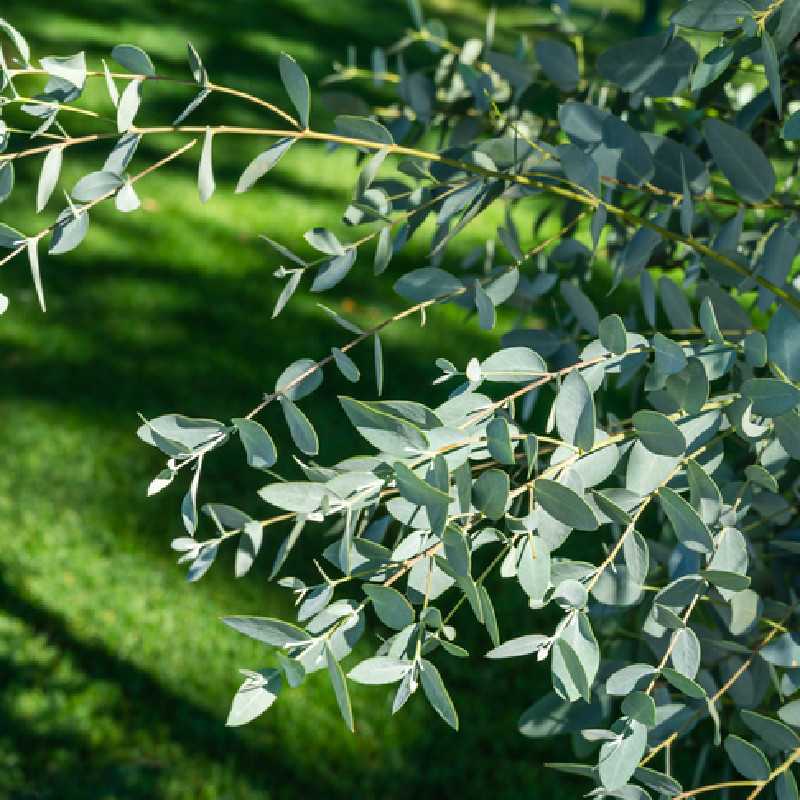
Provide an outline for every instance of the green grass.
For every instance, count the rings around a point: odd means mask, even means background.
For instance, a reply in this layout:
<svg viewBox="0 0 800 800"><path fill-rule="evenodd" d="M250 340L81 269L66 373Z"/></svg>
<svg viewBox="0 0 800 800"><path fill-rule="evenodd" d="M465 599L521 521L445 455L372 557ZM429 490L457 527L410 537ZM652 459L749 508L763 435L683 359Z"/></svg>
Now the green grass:
<svg viewBox="0 0 800 800"><path fill-rule="evenodd" d="M349 197L354 156L343 151L328 156L321 147L296 147L265 184L245 196L233 196L232 184L259 143L219 138L214 148L219 193L204 207L195 196L196 151L137 185L145 208L128 218L101 207L84 246L61 259L42 257L49 313L41 316L22 259L3 269L2 289L12 300L0 329L0 797L18 798L252 798L449 796L511 798L532 796L540 785L578 792L578 785L539 769L549 753L516 733L516 717L549 683L545 668L478 662L488 643L464 615L455 618L475 658L442 665L461 715L462 734L452 734L418 696L395 719L388 714L388 692L352 687L358 733L346 733L324 674L282 697L266 716L243 730L222 726L242 668L268 665L267 651L218 622L223 613L290 614L290 597L265 580L279 533L274 531L250 576L236 582L229 550L199 584L188 585L167 544L180 530L176 486L148 502L143 493L160 460L134 437L138 411L150 416L172 410L227 419L253 406L286 364L301 356L320 357L346 336L315 307L315 298L301 293L276 323L268 319L278 288L270 275L277 262L255 237L260 231L294 244L308 228L337 220ZM213 80L283 102L274 62L281 49L296 54L316 82L351 41L364 53L400 34L406 22L404 3L294 0L139 3L29 0L2 10L28 36L37 56L87 49L93 60L124 40L141 44L166 73L184 74L184 41L190 38L204 56ZM432 314L424 331L412 320L387 332L387 396L445 397L418 387L439 354L463 364L469 355L488 353L495 339L457 325L462 313L451 309ZM386 287L405 269L426 263L422 236L379 285L361 268L328 301L371 323L396 308ZM260 511L254 491L264 480L245 468L237 447L229 447L208 464L202 497ZM354 445L331 401L334 392L353 391L371 397L371 352L355 354L366 376L357 389L330 375L327 390L304 404L320 431L323 461ZM57 202L38 220L32 211L37 164L31 160L18 168L19 192L3 207L2 220L31 232L50 221ZM459 33L481 34L480 2L440 0L435 4ZM189 95L148 85L142 120L169 120ZM239 104L211 99L196 118L262 125L265 116ZM102 164L103 149L91 147L66 157L63 187ZM505 636L523 632L528 624L520 596L511 588L501 596L501 613L517 620ZM312 528L291 565L301 571L321 548L321 532ZM144 143L133 167L147 165L179 140L165 137ZM488 216L458 244L457 253L490 235L498 219ZM289 445L272 408L264 417L288 463ZM531 10L511 13L502 3L500 21L524 27L536 16ZM100 86L88 95L108 113Z"/></svg>

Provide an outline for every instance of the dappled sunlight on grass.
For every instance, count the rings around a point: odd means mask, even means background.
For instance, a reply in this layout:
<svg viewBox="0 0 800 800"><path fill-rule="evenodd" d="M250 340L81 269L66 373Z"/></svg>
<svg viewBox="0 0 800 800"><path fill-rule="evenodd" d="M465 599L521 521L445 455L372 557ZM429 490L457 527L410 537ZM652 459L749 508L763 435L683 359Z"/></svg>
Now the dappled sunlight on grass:
<svg viewBox="0 0 800 800"><path fill-rule="evenodd" d="M75 800L85 798L253 798L446 796L516 798L539 785L540 746L516 734L516 717L549 681L544 670L523 665L456 663L442 665L462 717L462 735L450 733L418 696L395 719L389 715L390 695L384 688L352 687L357 736L346 733L325 675L315 675L298 691L286 691L269 714L244 730L222 727L242 667L257 669L272 664L265 649L221 625L224 613L288 614L291 597L266 579L281 531L271 529L262 557L247 579L234 580L230 549L198 585L186 583L168 541L180 533L178 485L147 501L144 488L160 466L157 455L136 440L137 411L150 416L169 411L231 419L255 405L287 363L302 356L320 357L349 336L316 307L319 300L368 325L403 307L388 287L402 272L427 264L428 222L379 284L367 258L332 295L299 294L277 321L269 319L280 285L272 276L279 259L257 236L263 232L305 253L301 233L318 224L337 228L356 173L354 153L299 143L273 172L246 195L233 196L234 181L264 143L248 137L218 137L214 142L217 194L203 207L196 198L198 148L137 185L144 208L126 218L103 205L93 212L90 233L80 249L60 258L41 256L49 313L42 317L22 258L2 270L2 290L12 301L0 327L0 606L0 793L16 798ZM404 3L295 0L171 3L71 0L58 5L32 0L2 12L30 38L36 56L86 49L94 64L118 42L133 41L146 49L164 72L185 77L185 40L195 42L214 80L284 102L274 62L280 50L294 53L317 82L353 41L362 55L400 35L407 22ZM385 331L386 395L441 402L448 390L427 388L419 381L436 377L433 358L444 355L462 367L469 356L489 353L501 333L459 326L464 310L452 304L429 313L424 331L418 317ZM352 353L364 376L358 386L327 374L328 388L303 404L321 434L321 459L364 447L341 423L335 393L374 396L371 344ZM207 464L201 501L226 501L257 514L264 508L254 494L266 477L247 469L234 442ZM33 200L40 159L29 159L17 168L18 191L2 208L2 220L29 232L49 224L60 206L60 188L44 214L33 214ZM193 89L147 85L141 119L162 124L186 105ZM270 114L211 97L191 119L272 126ZM456 31L481 35L484 3L436 1ZM102 163L109 145L67 153L61 186L66 189ZM455 241L447 267L494 233L502 214L495 208ZM187 140L186 136L147 137L130 170L137 171ZM281 419L273 408L263 416L291 473L290 445ZM320 553L324 530L311 526L288 570ZM505 21L524 26L544 13L539 9L512 10L500 3L500 32ZM456 616L477 659L489 643L464 614ZM521 206L518 222L527 243L540 202L535 197ZM105 115L111 111L101 80L89 88L87 97ZM497 616L524 615L524 602L511 590ZM85 120L69 118L76 131L88 130ZM548 775L548 792L561 784Z"/></svg>

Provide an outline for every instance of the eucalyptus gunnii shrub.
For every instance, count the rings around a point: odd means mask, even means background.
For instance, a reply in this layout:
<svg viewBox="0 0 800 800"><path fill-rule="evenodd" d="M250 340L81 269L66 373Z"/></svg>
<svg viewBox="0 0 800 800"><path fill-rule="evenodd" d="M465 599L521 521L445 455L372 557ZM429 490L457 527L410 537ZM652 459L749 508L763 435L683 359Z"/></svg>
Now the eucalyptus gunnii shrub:
<svg viewBox="0 0 800 800"><path fill-rule="evenodd" d="M287 523L269 576L296 596L296 620L230 615L227 626L268 646L233 699L228 725L247 724L316 670L326 670L347 728L354 729L348 683L390 686L392 714L419 691L447 724L457 729L459 717L442 678L448 658L530 659L531 669L550 669L553 689L522 713L518 729L531 738L570 737L575 762L550 765L588 780L593 798L799 796L793 766L800 758L800 684L798 483L800 451L800 298L793 266L800 247L796 181L800 115L800 5L794 0L688 0L660 34L615 44L594 59L585 46L590 35L561 4L543 26L508 50L496 43L493 14L483 36L458 44L412 0L410 30L388 50L375 49L369 64L339 64L327 82L341 85L326 99L343 107L331 131L312 128L310 84L298 62L283 54L277 65L289 101L285 107L213 82L191 43L188 52L193 98L176 120L151 126L140 123L149 83L164 80L141 48L121 43L101 69L89 70L83 53L32 60L24 37L7 22L2 78L4 111L28 115L29 129L1 122L0 200L11 193L18 159L42 159L36 210L53 206L62 160L83 143L109 141L106 163L74 184L54 222L35 234L0 225L4 259L27 257L42 310L45 306L38 253L56 258L82 243L95 205L111 200L123 214L139 207L135 183L189 151L199 155L198 188L204 202L215 192L213 152L239 135L264 138L264 151L244 168L234 191L259 190L288 149L324 145L351 148L360 171L342 220L354 230L345 242L325 227L306 232L311 259L263 235L282 260L275 317L301 288L321 295L351 274L382 276L413 237L431 236L426 263L391 280L406 309L368 329L323 306L344 333L328 354L311 353L287 366L258 404L227 422L169 414L143 421L137 435L167 458L147 491L151 495L176 482L189 485L180 507L184 533L171 543L193 582L211 568L220 549L234 547L236 576L248 572L273 525ZM421 320L449 302L469 311L464 324L503 330L498 349L453 362L437 359L435 408L407 398L381 399L384 369L380 334L389 326ZM354 383L354 397L339 397L342 417L361 435L364 455L318 464L318 435L302 404L333 369ZM266 482L248 512L216 501L200 504L202 465L233 440ZM70 123L86 83L104 80L118 130L71 136ZM199 119L210 94L229 94L274 116L274 128L247 128ZM496 205L506 212L494 238L462 257L450 246L480 215ZM165 131L186 134L186 143L156 163L129 172L140 139ZM287 480L275 471L279 455L260 412L278 405L295 448L281 462L302 478ZM319 556L301 578L283 575L286 558L301 536L319 543ZM376 113L344 86L366 80L393 95ZM456 630L472 618L485 629L486 652L469 656ZM491 590L517 595L530 609L513 620L498 619ZM372 656L347 659L369 623ZM372 375L364 381L353 356L365 350Z"/></svg>

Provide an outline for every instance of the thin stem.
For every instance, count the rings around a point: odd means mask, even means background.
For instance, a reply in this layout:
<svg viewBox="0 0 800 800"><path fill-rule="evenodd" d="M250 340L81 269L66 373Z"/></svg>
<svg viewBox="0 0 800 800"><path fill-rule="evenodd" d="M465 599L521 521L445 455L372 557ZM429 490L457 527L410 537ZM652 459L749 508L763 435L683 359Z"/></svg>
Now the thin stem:
<svg viewBox="0 0 800 800"><path fill-rule="evenodd" d="M36 105L55 108L68 112L91 117L105 122L114 123L110 118L91 110L51 101L47 101L36 98L22 96L18 96L8 102L10 103L17 103L29 105Z"/></svg>
<svg viewBox="0 0 800 800"><path fill-rule="evenodd" d="M673 796L671 800L683 800L701 794L722 789L730 788L749 787L759 784L757 781L743 780L729 781L712 784L685 791Z"/></svg>
<svg viewBox="0 0 800 800"><path fill-rule="evenodd" d="M783 5L784 0L775 0L765 9L755 14L753 18L756 23L759 34L763 34L765 31L767 22L770 16Z"/></svg>
<svg viewBox="0 0 800 800"><path fill-rule="evenodd" d="M375 72L370 69L355 67L342 67L330 75L320 81L321 86L329 85L335 83L348 81L354 79L363 78L383 81L391 83L399 83L402 79L399 74L386 71L380 72Z"/></svg>
<svg viewBox="0 0 800 800"><path fill-rule="evenodd" d="M748 796L746 800L754 800L763 790L768 785L777 777L788 770L794 762L800 759L800 747L797 747L779 766L772 771L767 779L758 783L758 784Z"/></svg>
<svg viewBox="0 0 800 800"><path fill-rule="evenodd" d="M267 101L245 92L235 89L212 83L208 83L206 87L218 93L233 96L264 108L279 116L299 130L302 130L300 123L292 116L277 106Z"/></svg>
<svg viewBox="0 0 800 800"><path fill-rule="evenodd" d="M671 637L668 645L657 667L657 671L653 677L645 690L645 694L650 695L655 687L661 672L666 666L678 640L677 631L675 631ZM681 618L685 627L688 623L688 620L697 604L701 598L701 592L696 592Z"/></svg>
<svg viewBox="0 0 800 800"><path fill-rule="evenodd" d="M651 492L642 502L637 509L624 531L601 564L597 568L586 586L587 592L591 591L600 579L605 570L611 565L622 548L626 539L629 534L635 527L639 518L654 497L654 492ZM670 474L669 479L673 477L675 470Z"/></svg>
<svg viewBox="0 0 800 800"><path fill-rule="evenodd" d="M481 586L484 581L501 560L504 558L512 545L522 534L520 533L514 535L509 541L505 542L503 546L475 581L477 586ZM466 600L466 594L462 594L444 618L442 624L446 625Z"/></svg>
<svg viewBox="0 0 800 800"><path fill-rule="evenodd" d="M122 80L137 80L172 83L178 85L195 87L199 89L208 89L223 94L231 95L266 109L288 122L296 128L301 129L300 125L295 118L275 105L254 95L238 90L209 82L202 86L192 80L180 79L162 75L148 75L120 72L112 72L110 77ZM32 68L8 70L9 78L25 75L49 75L45 70ZM105 78L105 71L87 71L86 78Z"/></svg>

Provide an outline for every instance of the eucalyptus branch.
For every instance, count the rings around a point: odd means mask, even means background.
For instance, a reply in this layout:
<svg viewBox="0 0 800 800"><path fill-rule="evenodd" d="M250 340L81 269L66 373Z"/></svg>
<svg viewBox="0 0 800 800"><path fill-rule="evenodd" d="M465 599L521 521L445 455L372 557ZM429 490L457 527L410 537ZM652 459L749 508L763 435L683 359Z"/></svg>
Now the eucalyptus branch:
<svg viewBox="0 0 800 800"><path fill-rule="evenodd" d="M614 45L595 59L593 35L564 9L512 53L505 52L491 15L484 36L458 43L413 0L408 0L413 26L391 49L373 51L372 69L337 65L328 82L368 78L384 86L372 115L340 114L330 132L311 127L312 91L301 65L284 53L277 61L289 108L210 80L198 52L189 44L190 81L161 76L144 50L125 43L110 53L122 72L87 71L85 55L42 58L34 69L26 40L4 19L0 24L23 68L9 71L0 49L1 102L38 119L38 131L0 120L0 151L20 134L42 138L0 155L0 203L15 189L15 161L43 155L35 208L43 210L60 180L62 162L84 144L114 144L102 168L79 179L56 223L30 236L0 223L1 266L27 249L35 288L43 304L37 243L52 230L54 256L80 244L91 208L113 197L120 212L139 206L131 185L202 141L196 182L202 202L215 193L214 137L250 137L265 147L243 170L235 192L248 192L299 142L354 151L357 175L341 220L355 231L345 243L330 229L316 226L303 237L316 255L301 258L286 243L264 238L283 260L274 277L285 280L272 314L276 317L301 287L317 294L338 286L370 250L377 282L412 238L430 237L429 257L391 277L406 306L365 328L319 304L348 334L326 356L294 360L246 415L226 422L171 413L143 420L137 435L167 458L147 490L153 495L190 471L180 516L185 533L171 542L194 582L210 569L223 543L236 541L235 575L250 570L269 531L282 534L270 576L295 594L296 621L253 616L224 618L230 628L279 650L276 668L251 670L232 703L228 725L246 724L315 670L326 669L347 728L355 728L347 683L395 685L394 712L419 688L443 721L457 729L458 714L434 659L468 655L450 621L467 601L493 643L488 657L548 659L553 689L525 711L519 729L531 738L579 733L600 743L598 756L576 747L580 765L560 765L597 783L591 794L638 796L648 789L682 798L748 788L755 799L773 780L783 784L800 755L784 725L797 723L797 706L788 702L771 719L771 692L741 716L755 737L727 736L725 752L739 773L754 777L741 759L758 760L757 780L732 781L703 750L688 791L669 776L685 771L673 744L706 712L720 731L739 696L730 689L761 659L783 691L800 656L795 630L797 537L780 526L796 514L800 452L800 326L795 259L800 249L790 167L800 116L783 108L795 92L789 47L797 31L796 11L781 0L746 15L734 5L687 1L671 16L669 32ZM386 329L453 300L487 333L475 348L490 351L484 359L463 351L455 333L433 385L459 385L433 408L411 372L400 399L383 396L386 362L380 336ZM299 402L321 386L331 364L354 385L363 375L350 353L372 339L377 401L345 396L331 404L369 446L367 453L336 452L328 465L317 462L321 437ZM208 539L197 539L201 471L207 455L228 441L238 440L248 465L266 478L257 495L272 511L252 515L220 501L199 506L214 524ZM554 629L500 642L492 576L499 566L533 620L547 607L559 609ZM152 81L194 89L195 95L173 125L139 122L142 86ZM209 94L230 97L278 119L276 124L183 123ZM653 712L701 696L692 684L702 657L718 690L667 736ZM137 145L161 134L190 141L130 178L126 173ZM324 549L299 565L298 577L283 575L287 557L308 524L326 525ZM76 104L86 80L102 77L116 112L113 132L103 112ZM296 457L300 478L287 481L279 471L270 404L278 405L288 437L275 439ZM662 641L654 665L632 663L613 637L642 642L643 630ZM381 634L372 658L353 651L366 626L368 605ZM753 80L754 68L768 89L748 104L728 89ZM593 532L600 553L563 547L574 531ZM773 768L760 748L773 734L783 742L784 761ZM705 56L681 30L710 33L719 44ZM61 121L76 114L97 122L76 136ZM666 775L637 770L664 750ZM599 679L622 707L593 697ZM43 95L27 88L47 75ZM352 655L359 662L346 674L341 664ZM680 602L660 603L673 587ZM655 497L665 519L650 512Z"/></svg>
<svg viewBox="0 0 800 800"><path fill-rule="evenodd" d="M131 177L130 182L135 183L185 153L197 143L196 139L183 145ZM57 223L53 223L27 239L17 246L11 249L10 253L0 259L0 267L2 267L17 255L26 249L28 240L37 242L55 229ZM79 213L85 213L91 208L114 196L116 189L114 189L83 205Z"/></svg>
<svg viewBox="0 0 800 800"><path fill-rule="evenodd" d="M708 704L714 704L727 693L734 684L747 672L754 662L759 652L777 637L785 624L789 621L796 611L793 607L786 613L777 626L771 626L771 628L753 648L751 653L736 669L708 700ZM675 731L670 734L664 740L653 747L640 761L640 766L645 766L662 750L672 745L689 726L705 712L698 709Z"/></svg>
<svg viewBox="0 0 800 800"><path fill-rule="evenodd" d="M302 127L294 117L270 102L246 92L210 82L206 82L203 87L211 91L235 97L266 109L298 129ZM128 81L135 80L169 83L184 86L196 86L196 82L163 75L123 72L109 72L110 78ZM23 69L13 69L6 71L10 78L14 78L22 76L47 76L48 74L44 69L25 68ZM86 71L86 78L106 78L105 71Z"/></svg>
<svg viewBox="0 0 800 800"><path fill-rule="evenodd" d="M673 232L644 217L638 216L616 205L596 198L578 189L567 188L521 174L503 172L416 148L312 130L270 129L222 125L212 126L178 126L132 127L130 132L142 135L161 133L204 133L208 131L215 135L232 134L319 141L376 151L384 150L391 154L408 156L445 165L488 178L503 180L544 191L594 208L602 207L631 226L648 228L668 240L686 245L700 255L707 257L770 291L791 307L800 311L800 298L761 275L752 272L733 259L717 251L693 237ZM95 134L67 140L58 144L45 145L26 151L24 155L45 152L57 146L66 146L109 138L109 135Z"/></svg>

